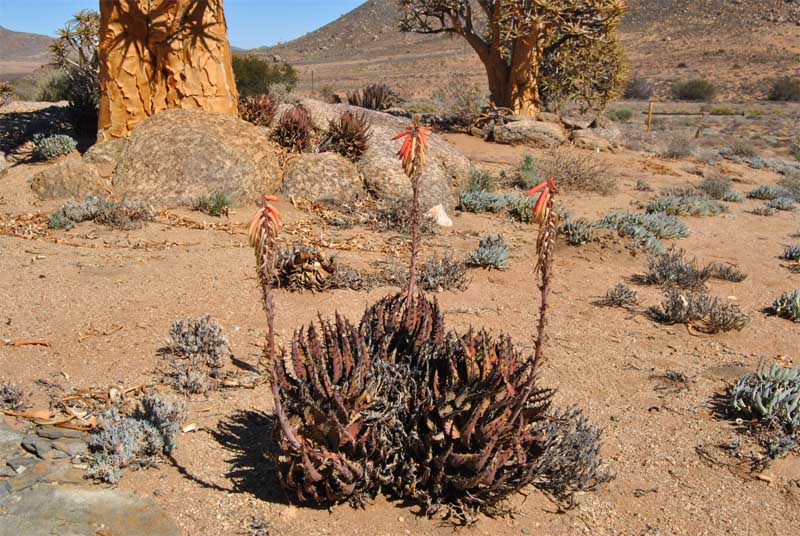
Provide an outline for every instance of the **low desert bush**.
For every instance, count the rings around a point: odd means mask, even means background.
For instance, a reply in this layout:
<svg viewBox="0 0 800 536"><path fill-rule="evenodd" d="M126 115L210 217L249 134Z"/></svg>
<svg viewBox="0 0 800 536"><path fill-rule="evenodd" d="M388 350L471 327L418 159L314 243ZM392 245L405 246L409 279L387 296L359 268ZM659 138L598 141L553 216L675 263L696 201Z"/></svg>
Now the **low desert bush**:
<svg viewBox="0 0 800 536"><path fill-rule="evenodd" d="M363 154L367 151L371 134L371 125L369 119L365 113L358 113L350 111L345 111L338 117L330 120L324 138L318 147L320 152L328 151L337 153L353 162L360 160Z"/></svg>
<svg viewBox="0 0 800 536"><path fill-rule="evenodd" d="M630 307L638 304L638 297L637 292L623 283L619 283L607 291L605 296L595 302L598 305L610 307Z"/></svg>
<svg viewBox="0 0 800 536"><path fill-rule="evenodd" d="M775 101L800 102L800 78L796 77L784 76L773 81L768 94L769 100Z"/></svg>
<svg viewBox="0 0 800 536"><path fill-rule="evenodd" d="M146 395L141 402L141 407L137 407L130 415L125 415L119 407L113 406L106 410L99 418L99 426L91 435L90 445L93 455L89 464L88 474L95 479L115 484L120 481L123 469L132 466L145 466L154 464L160 456L170 454L176 446L176 437L187 414L185 403L172 401L160 395Z"/></svg>
<svg viewBox="0 0 800 536"><path fill-rule="evenodd" d="M729 177L716 173L714 173L703 180L698 189L711 198L717 200L723 200L726 195L730 192L732 181Z"/></svg>
<svg viewBox="0 0 800 536"><path fill-rule="evenodd" d="M594 239L594 227L593 223L582 219L574 220L571 218L567 218L560 228L558 232L565 237L568 244L572 246L578 246L586 244L590 242Z"/></svg>
<svg viewBox="0 0 800 536"><path fill-rule="evenodd" d="M642 227L660 239L668 239L685 238L689 236L689 229L687 225L679 219L675 217L661 213L633 213L621 211L612 211L597 223L599 227L621 231L628 227L633 226Z"/></svg>
<svg viewBox="0 0 800 536"><path fill-rule="evenodd" d="M632 100L649 100L652 96L654 92L654 86L650 81L640 78L636 78L629 81L624 91L624 98Z"/></svg>
<svg viewBox="0 0 800 536"><path fill-rule="evenodd" d="M232 203L229 197L223 192L218 191L213 193L201 196L193 201L192 208L193 210L201 212L214 217L219 217L228 214Z"/></svg>
<svg viewBox="0 0 800 536"><path fill-rule="evenodd" d="M653 191L653 189L651 185L646 181L642 179L638 179L634 187L635 190L644 192L648 192Z"/></svg>
<svg viewBox="0 0 800 536"><path fill-rule="evenodd" d="M676 83L672 87L673 97L678 100L693 101L709 101L713 100L717 92L716 86L710 81L703 79L695 79Z"/></svg>
<svg viewBox="0 0 800 536"><path fill-rule="evenodd" d="M469 177L466 191L471 192L496 192L498 189L498 179L490 171L483 168L472 167L469 173Z"/></svg>
<svg viewBox="0 0 800 536"><path fill-rule="evenodd" d="M192 319L173 321L170 330L170 337L166 346L160 350L170 368L165 374L166 381L182 394L205 394L216 387L224 366L232 355L227 339L223 336L222 327L208 315Z"/></svg>
<svg viewBox="0 0 800 536"><path fill-rule="evenodd" d="M742 312L737 305L726 303L716 297L712 297L702 292L685 292L676 288L672 288L667 290L660 306L651 308L650 313L653 319L663 324L687 324L698 330L709 334L743 329L750 321L749 316Z"/></svg>
<svg viewBox="0 0 800 536"><path fill-rule="evenodd" d="M660 195L649 202L646 207L647 213L661 213L676 216L714 216L726 211L726 207L718 202L701 195Z"/></svg>
<svg viewBox="0 0 800 536"><path fill-rule="evenodd" d="M0 109L14 100L15 96L14 90L12 86L9 82L4 80L0 80Z"/></svg>
<svg viewBox="0 0 800 536"><path fill-rule="evenodd" d="M708 266L712 278L732 282L741 282L748 278L746 274L733 265L725 263L713 263Z"/></svg>
<svg viewBox="0 0 800 536"><path fill-rule="evenodd" d="M396 197L390 196L383 199L378 206L375 215L375 224L378 229L384 231L391 231L406 234L411 234L412 210L412 201L404 197ZM435 228L435 221L428 217L422 216L420 219L420 232L424 235L433 233Z"/></svg>
<svg viewBox="0 0 800 536"><path fill-rule="evenodd" d="M277 143L293 152L302 152L310 147L314 133L314 126L309 112L304 106L297 104L286 110L281 116L272 134L273 138Z"/></svg>
<svg viewBox="0 0 800 536"><path fill-rule="evenodd" d="M290 90L294 88L297 82L297 74L295 69L287 63L281 62L271 62L255 56L244 56L234 55L232 59L232 65L237 88L241 96L252 97L270 93L272 88L276 86L285 86Z"/></svg>
<svg viewBox="0 0 800 536"><path fill-rule="evenodd" d="M735 411L760 421L767 427L772 428L776 427L789 434L796 434L800 429L800 410L797 405L800 398L800 367L790 368L785 368L775 363L768 367L763 362L756 372L742 377L729 392L729 404Z"/></svg>
<svg viewBox="0 0 800 536"><path fill-rule="evenodd" d="M779 179L778 182L779 187L784 188L786 193L781 197L791 197L800 203L800 172L795 173L788 173Z"/></svg>
<svg viewBox="0 0 800 536"><path fill-rule="evenodd" d="M597 193L603 195L608 195L614 192L616 188L616 178L608 165L594 155L588 155L582 152L570 149L557 149L548 153L539 163L539 173L541 177L554 178L559 187L568 192L581 191Z"/></svg>
<svg viewBox="0 0 800 536"><path fill-rule="evenodd" d="M124 230L129 230L141 228L146 223L153 220L153 212L151 208L143 203L126 201L121 203L104 199L94 196L88 196L81 202L69 201L48 216L48 228L69 230L79 223L90 221L117 229Z"/></svg>
<svg viewBox="0 0 800 536"><path fill-rule="evenodd" d="M659 157L667 159L681 159L688 158L694 154L696 150L696 140L692 137L683 133L678 133L669 137L666 142L666 146L658 154Z"/></svg>
<svg viewBox="0 0 800 536"><path fill-rule="evenodd" d="M728 191L722 196L721 201L732 203L741 203L745 201L746 197L745 195L738 192Z"/></svg>
<svg viewBox="0 0 800 536"><path fill-rule="evenodd" d="M748 140L737 139L732 143L730 148L733 155L743 158L747 159L751 159L758 156L758 152L752 142Z"/></svg>
<svg viewBox="0 0 800 536"><path fill-rule="evenodd" d="M469 280L466 263L464 261L457 259L448 251L441 257L435 254L427 258L420 268L418 282L422 289L428 291L456 290L463 291L469 286Z"/></svg>
<svg viewBox="0 0 800 536"><path fill-rule="evenodd" d="M796 203L793 197L778 197L778 198L771 200L767 203L767 207L770 208L781 211L792 211L796 209Z"/></svg>
<svg viewBox="0 0 800 536"><path fill-rule="evenodd" d="M800 261L800 242L798 244L786 247L782 256L783 259L787 260L796 261Z"/></svg>
<svg viewBox="0 0 800 536"><path fill-rule="evenodd" d="M267 128L271 127L277 111L277 102L270 94L261 94L260 95L250 96L240 95L238 105L239 117L257 126Z"/></svg>
<svg viewBox="0 0 800 536"><path fill-rule="evenodd" d="M0 409L15 411L23 409L25 396L21 388L15 384L6 382L0 383Z"/></svg>
<svg viewBox="0 0 800 536"><path fill-rule="evenodd" d="M38 160L50 161L74 151L77 147L77 141L68 135L59 134L55 135L49 136L34 135L34 147L31 154L32 157Z"/></svg>
<svg viewBox="0 0 800 536"><path fill-rule="evenodd" d="M756 207L749 212L754 215L765 217L773 216L777 214L777 210L770 207L765 206L761 207Z"/></svg>
<svg viewBox="0 0 800 536"><path fill-rule="evenodd" d="M470 266L492 269L498 269L502 270L507 268L509 256L509 250L502 235L489 235L482 238L476 251L468 255L468 262Z"/></svg>
<svg viewBox="0 0 800 536"><path fill-rule="evenodd" d="M632 119L633 115L633 111L628 108L620 108L611 110L607 111L607 116L614 121L626 123Z"/></svg>
<svg viewBox="0 0 800 536"><path fill-rule="evenodd" d="M454 291L462 291L466 290L470 282L468 271L468 265L465 260L454 257L450 251L446 251L442 257L435 253L427 258L419 266L417 276L417 284L424 290L429 292ZM392 264L384 275L386 283L404 288L408 283L408 267L400 264Z"/></svg>
<svg viewBox="0 0 800 536"><path fill-rule="evenodd" d="M748 198L770 201L782 197L790 197L791 193L788 189L782 186L768 185L762 185L748 193Z"/></svg>
<svg viewBox="0 0 800 536"><path fill-rule="evenodd" d="M505 193L496 193L481 191L467 191L461 193L459 197L458 209L465 212L478 213L486 213L484 212L496 213L506 209L510 206L515 203L527 202L528 198L522 195Z"/></svg>
<svg viewBox="0 0 800 536"><path fill-rule="evenodd" d="M543 181L541 173L540 173L536 162L532 154L526 154L521 163L517 169L516 182L518 186L526 190L532 188Z"/></svg>
<svg viewBox="0 0 800 536"><path fill-rule="evenodd" d="M729 107L715 107L710 110L710 115L715 116L730 116L737 115L737 112L733 109Z"/></svg>
<svg viewBox="0 0 800 536"><path fill-rule="evenodd" d="M462 125L468 125L481 111L489 103L486 95L476 86L468 83L463 76L453 76L433 94L433 99L439 103L439 110L447 117Z"/></svg>
<svg viewBox="0 0 800 536"><path fill-rule="evenodd" d="M686 259L686 252L682 249L673 247L663 253L654 255L648 255L648 263L646 272L637 276L637 281L644 284L668 286L675 286L688 289L703 289L712 275L710 267L700 268L696 258L690 260Z"/></svg>
<svg viewBox="0 0 800 536"><path fill-rule="evenodd" d="M785 292L773 302L771 309L773 315L790 320L796 323L800 323L800 290L796 290L792 292Z"/></svg>
<svg viewBox="0 0 800 536"><path fill-rule="evenodd" d="M347 93L347 99L349 104L355 106L372 110L383 111L396 106L400 104L400 99L397 93L391 88L384 84L373 84L357 91Z"/></svg>

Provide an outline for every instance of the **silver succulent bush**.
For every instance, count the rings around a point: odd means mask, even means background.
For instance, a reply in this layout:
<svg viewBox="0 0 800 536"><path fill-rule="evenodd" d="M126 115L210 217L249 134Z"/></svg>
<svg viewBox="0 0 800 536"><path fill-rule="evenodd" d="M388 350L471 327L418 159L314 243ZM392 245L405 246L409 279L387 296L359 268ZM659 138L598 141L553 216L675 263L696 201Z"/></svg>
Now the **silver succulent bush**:
<svg viewBox="0 0 800 536"><path fill-rule="evenodd" d="M77 148L77 141L68 135L58 134L57 135L47 136L38 135L34 137L34 142L35 146L31 154L36 160L52 160L69 153Z"/></svg>
<svg viewBox="0 0 800 536"><path fill-rule="evenodd" d="M791 434L800 430L800 367L786 368L774 363L768 367L762 363L756 372L742 377L733 388L730 393L730 405L736 410L753 416L770 424L778 425Z"/></svg>
<svg viewBox="0 0 800 536"><path fill-rule="evenodd" d="M468 261L470 265L485 268L506 269L509 256L509 251L502 235L488 235L480 240L479 246L475 252L468 255Z"/></svg>

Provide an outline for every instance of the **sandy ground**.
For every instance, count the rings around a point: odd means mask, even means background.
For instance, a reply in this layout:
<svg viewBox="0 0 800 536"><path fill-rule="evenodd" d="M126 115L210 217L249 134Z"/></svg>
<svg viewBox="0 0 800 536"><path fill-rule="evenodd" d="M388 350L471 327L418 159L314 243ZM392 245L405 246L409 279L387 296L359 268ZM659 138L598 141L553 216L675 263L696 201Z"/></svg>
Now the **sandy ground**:
<svg viewBox="0 0 800 536"><path fill-rule="evenodd" d="M753 317L750 325L740 332L697 338L680 326L659 326L640 314L591 305L611 286L644 270L645 257L632 255L617 237L576 249L559 242L547 365L543 371L544 383L558 388L558 404L581 406L604 431L603 457L617 477L596 492L581 494L578 508L565 513L534 489L509 501L516 514L500 519L481 518L476 525L458 531L465 535L789 535L800 526L800 458L789 456L757 475L718 448L737 438L735 423L714 417L711 400L763 358L796 365L800 326L762 312L781 292L800 287L800 278L780 266L778 256L800 233L798 213L761 217L746 212L763 202L747 201L720 217L686 219L693 234L679 244L702 261L733 262L750 276L744 283L711 282L710 292L737 303ZM0 380L23 384L37 407L47 403L47 393L89 386L131 385L159 381L159 355L172 320L209 313L224 326L237 360L255 364L266 331L254 275L252 254L242 235L153 223L139 231L121 232L87 223L56 236L81 246L0 236L0 339L47 339L51 347L0 347ZM361 511L342 505L328 511L290 506L259 458L266 441L263 414L273 406L267 386L220 391L190 401L192 417L202 430L180 436L174 465L127 473L120 486L153 497L174 517L187 536L245 534L253 518L270 520L273 535L451 535L452 526L415 515L415 510L380 498ZM456 215L454 229L440 231L426 242L426 251L452 249L458 256L476 248L480 235L500 231L511 245L510 269L502 272L473 271L468 291L437 294L451 329L463 330L472 325L509 333L520 347L530 349L537 303L532 276L535 228L511 222L505 215ZM561 201L579 217L597 218L612 209L626 209L652 195L632 188L639 178L656 188L699 182L700 178L686 170L710 169L703 164L659 160L650 155L628 151L605 156L620 180L614 196L564 195ZM372 301L394 290L384 287L368 293L337 291L321 294L277 292L279 337L284 343L294 329L337 310L355 320ZM25 183L39 166L21 163L0 177L0 211L13 213L52 210L58 203L37 203ZM500 167L518 162L523 149L490 145L462 135L447 136L475 162ZM333 241L358 235L368 244L382 244L394 237L364 229L334 230L313 221L313 217L282 203L288 224L311 220L314 235ZM739 178L733 189L746 193L756 184L775 182L775 174L726 163ZM337 251L343 263L363 267L384 258L383 252ZM637 287L644 305L656 305L661 293L657 288ZM684 372L691 380L683 390L663 378L667 371ZM241 208L230 219L245 223L253 209ZM746 458L759 447L745 438L741 453ZM188 211L181 214L197 220L217 221ZM722 463L714 464L699 453L706 451Z"/></svg>

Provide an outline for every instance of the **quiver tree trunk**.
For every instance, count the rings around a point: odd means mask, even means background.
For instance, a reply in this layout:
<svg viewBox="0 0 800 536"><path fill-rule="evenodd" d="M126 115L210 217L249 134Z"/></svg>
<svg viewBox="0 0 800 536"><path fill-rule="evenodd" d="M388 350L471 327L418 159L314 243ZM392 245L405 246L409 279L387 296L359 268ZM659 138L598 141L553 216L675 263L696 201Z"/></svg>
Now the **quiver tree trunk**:
<svg viewBox="0 0 800 536"><path fill-rule="evenodd" d="M99 47L101 96L97 139L102 140L127 136L136 125L148 117L168 108L198 109L237 115L237 94L231 63L231 54L222 0L100 0L100 40Z"/></svg>

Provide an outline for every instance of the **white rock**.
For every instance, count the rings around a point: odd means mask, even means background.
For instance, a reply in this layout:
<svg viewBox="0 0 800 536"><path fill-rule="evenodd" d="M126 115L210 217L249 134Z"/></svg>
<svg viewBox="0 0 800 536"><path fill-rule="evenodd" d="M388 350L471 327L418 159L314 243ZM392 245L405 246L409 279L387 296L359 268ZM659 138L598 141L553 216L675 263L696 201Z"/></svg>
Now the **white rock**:
<svg viewBox="0 0 800 536"><path fill-rule="evenodd" d="M439 204L431 208L426 214L430 218L434 220L436 224L442 227L452 227L453 223L452 219L448 216L443 205Z"/></svg>

